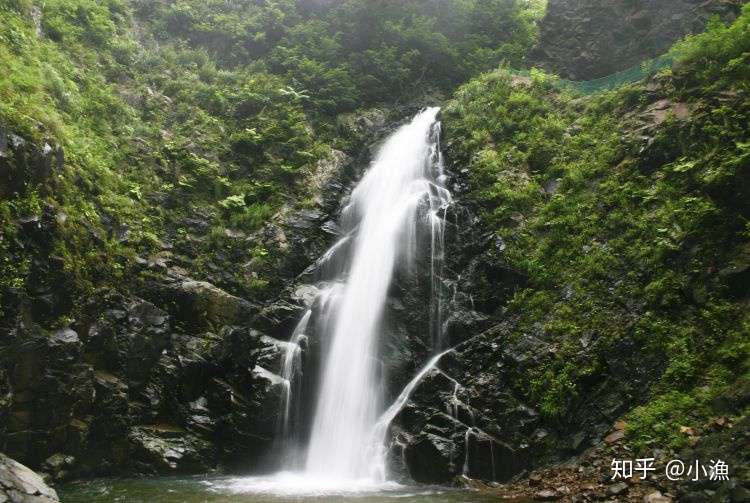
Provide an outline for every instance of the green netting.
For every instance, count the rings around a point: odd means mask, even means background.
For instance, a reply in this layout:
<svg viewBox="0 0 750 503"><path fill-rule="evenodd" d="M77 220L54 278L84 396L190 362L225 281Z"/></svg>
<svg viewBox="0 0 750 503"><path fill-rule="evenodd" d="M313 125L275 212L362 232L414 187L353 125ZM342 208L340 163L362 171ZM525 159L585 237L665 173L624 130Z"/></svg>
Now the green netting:
<svg viewBox="0 0 750 503"><path fill-rule="evenodd" d="M558 79L555 83L561 88L571 89L584 94L591 94L616 88L626 84L637 82L655 74L661 70L672 66L675 59L674 55L668 53L653 59L645 61L639 64L624 70L608 76L596 79L585 81L573 81L565 79ZM509 70L513 75L530 76L529 70Z"/></svg>
<svg viewBox="0 0 750 503"><path fill-rule="evenodd" d="M667 67L671 67L674 61L674 57L670 54L666 54L651 60L648 60L627 69L608 76L587 81L573 81L560 79L560 83L564 86L570 87L585 94L590 94L615 88L630 83L636 82L644 79Z"/></svg>

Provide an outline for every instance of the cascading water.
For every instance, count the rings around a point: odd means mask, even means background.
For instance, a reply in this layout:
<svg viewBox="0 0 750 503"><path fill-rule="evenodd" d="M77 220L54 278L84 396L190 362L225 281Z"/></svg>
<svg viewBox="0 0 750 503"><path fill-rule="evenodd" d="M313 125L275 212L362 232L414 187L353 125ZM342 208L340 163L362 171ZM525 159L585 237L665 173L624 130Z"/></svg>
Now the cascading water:
<svg viewBox="0 0 750 503"><path fill-rule="evenodd" d="M300 321L286 346L278 379L284 386L280 407L281 416L279 432L283 445L284 471L271 477L254 477L227 481L225 488L234 492L296 495L330 495L364 491L387 491L401 486L386 481L385 459L387 451L384 446L389 426L421 380L446 352L441 338L442 284L438 280L443 262L444 217L452 196L444 187L443 162L439 147L440 123L436 120L440 108L428 108L390 136L380 149L366 174L353 191L341 217L342 238L317 261L316 269L319 274L318 294L311 308ZM413 272L421 258L429 258L431 279L430 326L425 328L432 337L434 357L411 381L390 407L383 407L383 379L380 356L382 324L389 289L397 271ZM308 332L315 335L309 342L320 347L322 368L315 411L306 455L301 455L298 444L304 436L299 430L302 420L299 416L301 392L316 381L300 382ZM419 249L422 244L431 250Z"/></svg>
<svg viewBox="0 0 750 503"><path fill-rule="evenodd" d="M450 194L443 186L443 166L438 141L439 135L438 108L428 108L393 134L381 148L367 173L351 195L351 200L344 212L344 222L350 229L348 248L350 255L342 274L343 287L331 318L330 333L323 334L324 363L318 400L308 450L305 470L307 475L325 479L356 480L372 478L374 473L383 473L376 466L379 462L369 449L382 409L381 382L378 372L379 333L389 287L397 266L413 267L418 251L418 226L425 221L431 235L433 276L442 261L443 222L439 215L451 201ZM433 307L434 313L439 313L439 307Z"/></svg>
<svg viewBox="0 0 750 503"><path fill-rule="evenodd" d="M300 411L299 406L299 400L295 399L299 393L303 373L302 358L303 345L306 340L306 331L313 311L308 310L295 328L285 350L280 372L284 387L281 398L281 413L279 431L280 439L285 456L291 456L291 450L296 446ZM293 461L286 458L285 462L289 463ZM296 405L295 410L292 410L292 404Z"/></svg>

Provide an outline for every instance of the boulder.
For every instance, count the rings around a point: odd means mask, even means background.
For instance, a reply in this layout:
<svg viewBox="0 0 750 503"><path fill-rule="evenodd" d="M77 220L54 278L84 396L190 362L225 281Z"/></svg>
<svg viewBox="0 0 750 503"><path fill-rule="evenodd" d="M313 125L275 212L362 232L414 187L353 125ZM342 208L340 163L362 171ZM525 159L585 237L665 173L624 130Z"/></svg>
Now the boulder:
<svg viewBox="0 0 750 503"><path fill-rule="evenodd" d="M629 489L628 485L624 482L619 482L608 486L606 490L606 494L611 497L619 496L623 496L627 493Z"/></svg>
<svg viewBox="0 0 750 503"><path fill-rule="evenodd" d="M48 458L42 465L42 469L55 481L61 481L66 480L69 476L69 472L75 463L75 457L60 453L56 453Z"/></svg>
<svg viewBox="0 0 750 503"><path fill-rule="evenodd" d="M643 501L645 503L671 503L672 499L669 497L664 495L659 491L654 491L644 496Z"/></svg>
<svg viewBox="0 0 750 503"><path fill-rule="evenodd" d="M148 298L155 302L164 303L170 311L171 315L180 320L183 328L193 333L199 333L206 330L217 329L226 325L247 324L257 312L257 307L248 301L244 299L231 294L209 282L196 280L176 275L156 277L146 285Z"/></svg>
<svg viewBox="0 0 750 503"><path fill-rule="evenodd" d="M551 489L544 489L534 494L534 500L541 501L556 501L561 499L564 496L555 490Z"/></svg>
<svg viewBox="0 0 750 503"><path fill-rule="evenodd" d="M248 301L232 295L210 283L191 280L187 280L180 283L179 290L190 305L190 309L195 315L202 316L207 320L217 325L229 325L237 323L247 322L255 311L254 307Z"/></svg>
<svg viewBox="0 0 750 503"><path fill-rule="evenodd" d="M56 491L45 484L41 476L30 469L5 455L0 453L0 502L5 503L47 503L60 502Z"/></svg>
<svg viewBox="0 0 750 503"><path fill-rule="evenodd" d="M161 474L208 472L214 464L214 454L212 445L207 441L187 432L182 428L171 425L153 425L151 426L138 426L131 429L128 435L128 439L133 449L134 458L133 463L142 466L141 471L152 471Z"/></svg>

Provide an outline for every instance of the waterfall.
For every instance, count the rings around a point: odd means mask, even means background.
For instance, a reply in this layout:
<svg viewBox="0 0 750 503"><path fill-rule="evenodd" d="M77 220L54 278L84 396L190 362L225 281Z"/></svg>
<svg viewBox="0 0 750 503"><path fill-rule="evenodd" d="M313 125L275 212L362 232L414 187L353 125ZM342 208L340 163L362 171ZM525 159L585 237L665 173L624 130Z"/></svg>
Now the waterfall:
<svg viewBox="0 0 750 503"><path fill-rule="evenodd" d="M473 434L473 427L471 427L466 429L464 443L465 454L463 467L462 472L463 476L469 477L470 471L469 459L470 453L470 440Z"/></svg>
<svg viewBox="0 0 750 503"><path fill-rule="evenodd" d="M365 176L352 192L349 203L343 212L342 225L349 233L321 259L327 263L335 253L346 253L339 275L330 281L338 286L333 305L323 309L326 320L320 341L323 358L320 385L305 466L306 476L332 480L356 480L371 479L374 473L382 473L383 456L374 456L370 446L375 435L382 438L383 386L379 360L381 323L388 292L397 268L412 269L420 252L418 234L421 229L430 233L433 300L437 289L436 278L442 266L443 217L452 197L444 187L443 163L438 142L440 131L436 118L440 108L428 108L392 134L381 147ZM442 307L439 299L431 301L431 332L436 353L441 347L439 330Z"/></svg>
<svg viewBox="0 0 750 503"><path fill-rule="evenodd" d="M308 310L295 328L285 350L280 373L284 387L281 398L281 411L280 424L278 428L284 457L289 458L294 454L290 451L295 448L298 439L296 426L299 422L299 403L298 395L303 375L302 356L302 349L307 337L305 334L313 311ZM296 405L295 409L291 410L294 403Z"/></svg>

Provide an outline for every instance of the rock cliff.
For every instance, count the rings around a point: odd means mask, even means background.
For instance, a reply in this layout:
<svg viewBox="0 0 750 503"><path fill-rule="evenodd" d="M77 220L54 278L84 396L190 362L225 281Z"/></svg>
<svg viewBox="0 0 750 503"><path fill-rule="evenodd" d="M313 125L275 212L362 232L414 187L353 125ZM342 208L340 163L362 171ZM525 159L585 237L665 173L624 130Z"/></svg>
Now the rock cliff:
<svg viewBox="0 0 750 503"><path fill-rule="evenodd" d="M567 79L578 81L589 80L606 76L639 64L645 60L659 56L667 52L671 45L685 35L703 31L709 19L715 15L725 21L735 18L743 2L739 0L677 0L671 1L627 0L609 0L603 1L549 0L546 14L540 23L540 41L530 56L531 61Z"/></svg>

